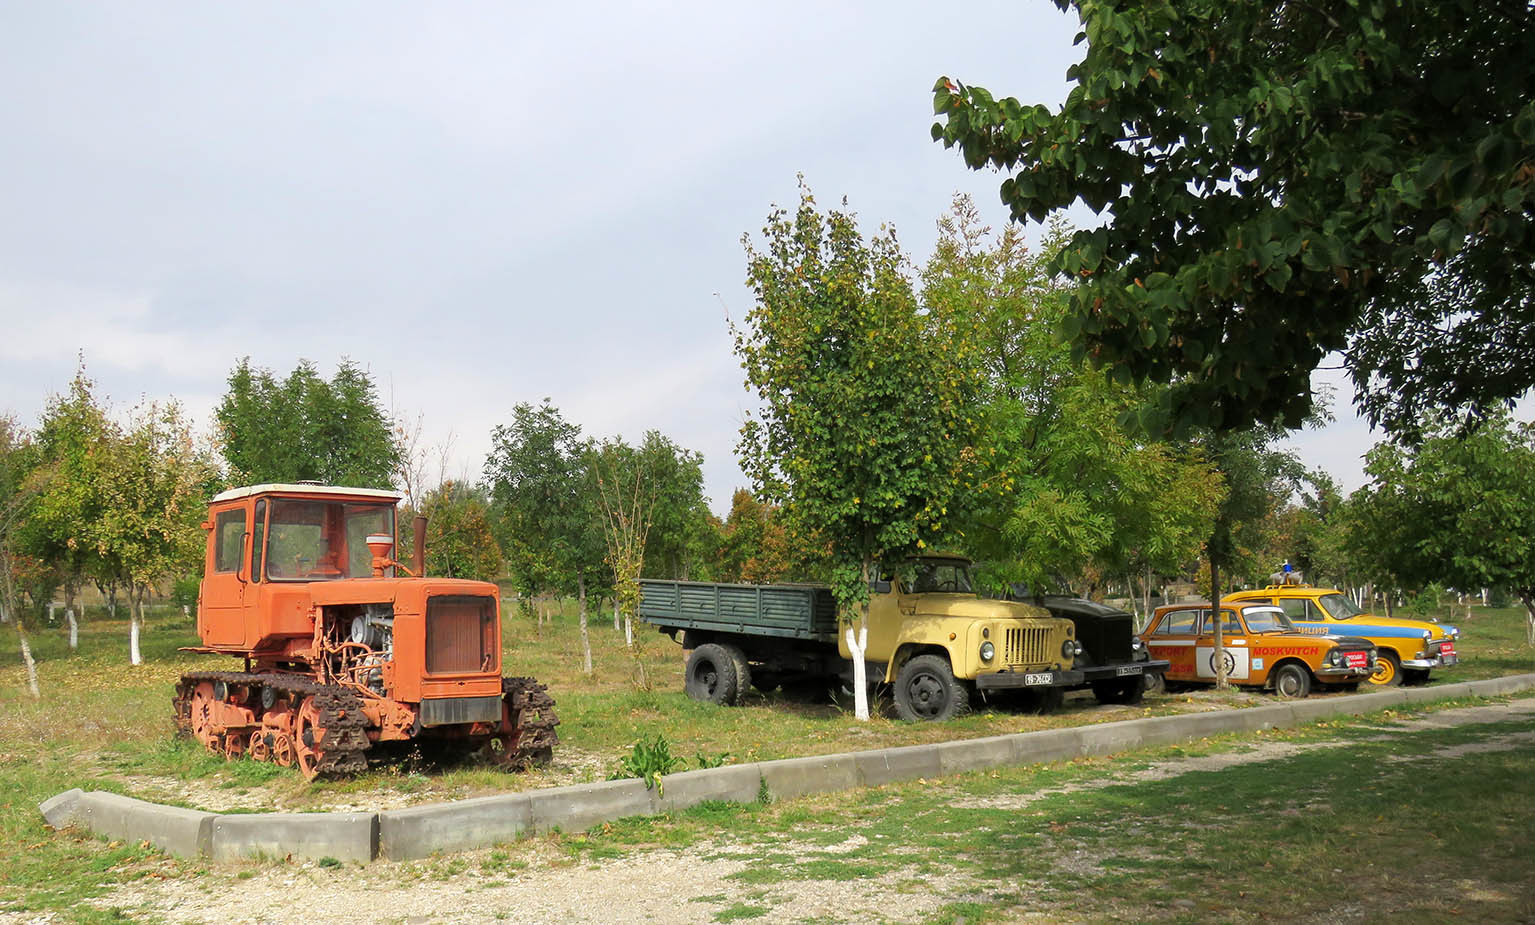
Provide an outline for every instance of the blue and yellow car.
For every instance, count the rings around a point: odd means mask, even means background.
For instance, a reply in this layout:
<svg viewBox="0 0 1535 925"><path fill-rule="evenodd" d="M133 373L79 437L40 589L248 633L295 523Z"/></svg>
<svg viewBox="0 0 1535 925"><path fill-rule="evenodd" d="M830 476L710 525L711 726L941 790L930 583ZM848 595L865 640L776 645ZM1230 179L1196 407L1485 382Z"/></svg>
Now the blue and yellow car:
<svg viewBox="0 0 1535 925"><path fill-rule="evenodd" d="M1427 683L1431 670L1455 666L1459 659L1456 647L1460 631L1452 625L1417 620L1379 617L1362 610L1345 594L1338 590L1299 584L1283 584L1227 594L1222 602L1260 603L1278 605L1301 632L1314 635L1335 634L1366 638L1376 647L1377 656L1369 682L1381 686Z"/></svg>

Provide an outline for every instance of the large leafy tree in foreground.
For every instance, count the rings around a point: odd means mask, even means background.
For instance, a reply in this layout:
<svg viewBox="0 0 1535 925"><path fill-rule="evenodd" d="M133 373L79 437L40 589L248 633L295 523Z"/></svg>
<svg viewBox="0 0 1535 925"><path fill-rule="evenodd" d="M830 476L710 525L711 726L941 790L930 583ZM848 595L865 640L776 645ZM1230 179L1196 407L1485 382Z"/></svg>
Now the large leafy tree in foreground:
<svg viewBox="0 0 1535 925"><path fill-rule="evenodd" d="M1015 218L1039 220L1080 200L1107 217L1103 226L1077 231L1057 254L1056 266L1081 281L1063 326L1078 351L1122 380L1148 378L1176 384L1152 419L1233 431L1256 421L1299 425L1310 406L1309 373L1328 351L1345 350L1362 407L1374 422L1411 435L1426 409L1450 408L1475 419L1484 407L1510 401L1535 385L1535 169L1535 97L1530 96L1535 24L1524 0L1241 2L1230 0L1055 0L1080 16L1086 56L1067 73L1077 83L1055 112L942 77L935 86L935 137L962 150L967 165L1007 170L1000 194Z"/></svg>
<svg viewBox="0 0 1535 925"><path fill-rule="evenodd" d="M248 359L242 359L228 377L229 389L216 412L225 457L234 479L242 483L312 481L357 487L391 488L403 451L388 415L381 405L370 375L351 361L342 359L334 376L327 381L305 360L286 377L279 380L270 370L252 367Z"/></svg>
<svg viewBox="0 0 1535 925"><path fill-rule="evenodd" d="M863 629L845 634L853 662L857 716L868 718L862 645L866 638L869 583L878 562L915 551L942 533L964 468L973 458L969 349L943 317L920 310L895 233L887 229L865 241L851 213L835 210L822 214L804 185L795 211L774 208L757 244L745 236L749 282L757 299L736 336L736 347L760 406L744 426L738 449L743 467L763 500L779 505L793 534L820 537L830 551L832 588L846 620L862 605Z"/></svg>

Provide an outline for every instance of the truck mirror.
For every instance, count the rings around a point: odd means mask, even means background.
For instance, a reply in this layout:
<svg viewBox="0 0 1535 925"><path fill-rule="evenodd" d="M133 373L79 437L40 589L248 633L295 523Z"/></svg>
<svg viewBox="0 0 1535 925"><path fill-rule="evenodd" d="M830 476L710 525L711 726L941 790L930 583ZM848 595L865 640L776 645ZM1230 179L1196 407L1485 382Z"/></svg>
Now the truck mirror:
<svg viewBox="0 0 1535 925"><path fill-rule="evenodd" d="M892 585L891 581L887 579L869 581L870 590L874 593L890 593Z"/></svg>

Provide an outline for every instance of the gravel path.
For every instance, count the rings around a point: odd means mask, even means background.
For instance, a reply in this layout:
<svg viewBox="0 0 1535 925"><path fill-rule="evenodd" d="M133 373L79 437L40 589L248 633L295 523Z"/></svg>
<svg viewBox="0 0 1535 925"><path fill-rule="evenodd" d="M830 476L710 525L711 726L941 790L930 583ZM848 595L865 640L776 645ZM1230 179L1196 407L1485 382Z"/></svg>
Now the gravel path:
<svg viewBox="0 0 1535 925"><path fill-rule="evenodd" d="M363 867L321 867L314 863L217 865L202 875L147 880L120 888L93 904L177 923L358 922L443 923L493 922L682 923L708 921L729 910L762 922L829 921L922 921L976 887L960 869L943 878L918 877L915 868L850 882L798 880L756 886L730 877L752 866L756 848L721 843L696 846L685 851L651 850L597 863L575 862L547 841L532 840L498 852L472 852L433 862L399 863L379 862ZM1079 790L1270 760L1313 749L1339 747L1343 742L1301 743L1259 740L1249 748L1218 755L1166 760L1152 766L1062 788ZM1400 728L1378 732L1384 738L1403 731L1520 719L1535 713L1535 697L1504 704L1444 710L1402 720ZM1044 791L984 798L960 805L1014 810L1042 797ZM1529 748L1531 737L1519 734L1474 748ZM504 861L509 852L526 865L508 874ZM0 925L16 925L37 920L0 914ZM845 844L848 850L867 843L855 834ZM828 849L805 842L805 854ZM1469 747L1442 750L1449 759ZM773 851L796 850L794 843Z"/></svg>

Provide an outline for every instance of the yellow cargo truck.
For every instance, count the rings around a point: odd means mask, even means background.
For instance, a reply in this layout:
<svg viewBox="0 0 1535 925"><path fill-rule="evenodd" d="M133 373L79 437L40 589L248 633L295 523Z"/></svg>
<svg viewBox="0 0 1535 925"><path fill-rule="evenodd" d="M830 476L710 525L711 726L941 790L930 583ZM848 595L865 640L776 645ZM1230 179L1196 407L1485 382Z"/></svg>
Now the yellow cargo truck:
<svg viewBox="0 0 1535 925"><path fill-rule="evenodd" d="M927 556L909 560L880 581L872 582L865 656L871 679L889 684L897 713L906 720L945 720L967 711L973 693L1033 689L1043 710L1059 705L1062 691L1084 681L1073 660L1082 652L1072 622L1031 604L979 598L971 581L969 560L956 556ZM850 685L854 670L830 588L806 584L751 585L642 580L639 617L691 650L685 666L685 686L690 697L720 704L737 704L749 688L824 689L834 683Z"/></svg>

